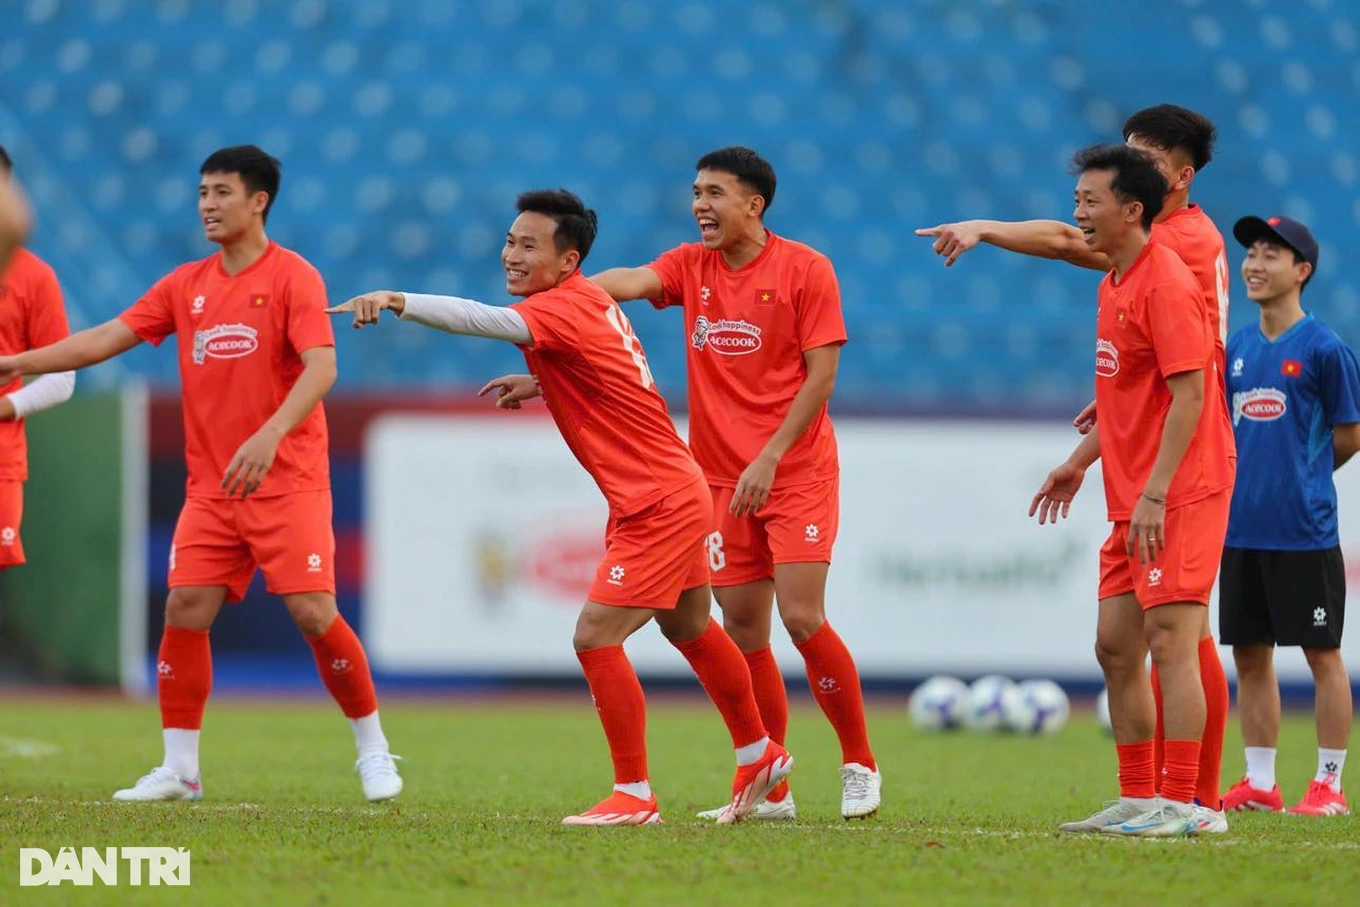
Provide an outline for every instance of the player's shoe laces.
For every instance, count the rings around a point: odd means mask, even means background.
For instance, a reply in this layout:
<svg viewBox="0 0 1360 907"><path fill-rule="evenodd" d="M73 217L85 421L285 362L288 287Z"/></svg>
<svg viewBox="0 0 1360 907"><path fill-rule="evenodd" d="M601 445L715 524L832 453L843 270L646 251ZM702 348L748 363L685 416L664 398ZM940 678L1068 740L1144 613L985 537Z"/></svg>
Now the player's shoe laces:
<svg viewBox="0 0 1360 907"><path fill-rule="evenodd" d="M729 824L748 817L770 793L777 786L789 775L793 768L794 760L785 748L771 740L759 760L751 764L737 767L734 778L732 800L716 817L717 824Z"/></svg>
<svg viewBox="0 0 1360 907"><path fill-rule="evenodd" d="M1146 813L1148 809L1147 803L1153 801L1134 801L1123 798L1106 802L1103 808L1085 819L1062 824L1059 828L1060 833L1079 834L1093 834L1102 832L1106 827L1117 825Z"/></svg>
<svg viewBox="0 0 1360 907"><path fill-rule="evenodd" d="M1163 800L1158 806L1122 823L1107 826L1101 830L1103 834L1141 837L1184 837L1198 834L1198 821L1195 811L1195 807L1187 803Z"/></svg>
<svg viewBox="0 0 1360 907"><path fill-rule="evenodd" d="M133 787L116 791L113 795L113 799L119 801L151 801L184 800L197 801L202 799L202 786L200 782L190 781L165 766L158 766L138 780Z"/></svg>
<svg viewBox="0 0 1360 907"><path fill-rule="evenodd" d="M840 768L843 784L842 791L841 812L843 819L864 818L874 815L878 811L881 800L881 773L858 763L847 763Z"/></svg>
<svg viewBox="0 0 1360 907"><path fill-rule="evenodd" d="M355 770L359 774L364 794L368 801L376 802L395 798L403 790L403 782L395 763L400 757L384 751L367 753L356 761Z"/></svg>
<svg viewBox="0 0 1360 907"><path fill-rule="evenodd" d="M1193 808L1197 825L1196 834L1219 834L1226 833L1229 828L1226 812L1212 809L1196 803Z"/></svg>
<svg viewBox="0 0 1360 907"><path fill-rule="evenodd" d="M1264 811L1283 812L1285 807L1278 785L1267 791L1254 787L1247 777L1243 777L1223 795L1223 811Z"/></svg>
<svg viewBox="0 0 1360 907"><path fill-rule="evenodd" d="M796 821L796 808L792 794L786 781L776 786L767 797L763 800L746 816L746 820ZM728 808L729 803L721 807L696 813L698 818L715 820Z"/></svg>
<svg viewBox="0 0 1360 907"><path fill-rule="evenodd" d="M565 817L562 821L562 825L573 826L644 825L658 824L662 823L655 795L645 800L616 790L609 797L582 813Z"/></svg>
<svg viewBox="0 0 1360 907"><path fill-rule="evenodd" d="M1321 781L1313 780L1309 785L1307 792L1299 803L1288 811L1292 814L1314 816L1342 816L1350 813L1346 799L1343 792L1335 791L1331 788L1329 781Z"/></svg>

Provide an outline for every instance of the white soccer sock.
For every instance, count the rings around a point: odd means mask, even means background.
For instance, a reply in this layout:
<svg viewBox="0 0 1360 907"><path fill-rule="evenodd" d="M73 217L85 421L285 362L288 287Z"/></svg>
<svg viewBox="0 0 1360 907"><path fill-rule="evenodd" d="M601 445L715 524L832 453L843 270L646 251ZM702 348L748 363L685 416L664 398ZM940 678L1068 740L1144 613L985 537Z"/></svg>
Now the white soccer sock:
<svg viewBox="0 0 1360 907"><path fill-rule="evenodd" d="M1277 749L1272 747L1244 747L1247 769L1246 776L1252 787L1268 792L1274 789L1276 785L1275 766Z"/></svg>
<svg viewBox="0 0 1360 907"><path fill-rule="evenodd" d="M199 760L199 746L200 730L173 728L164 728L163 732L164 748L165 753L163 765L189 781L198 782L200 773Z"/></svg>
<svg viewBox="0 0 1360 907"><path fill-rule="evenodd" d="M737 765L742 766L754 764L762 757L770 741L770 737L766 736L753 743L735 749Z"/></svg>
<svg viewBox="0 0 1360 907"><path fill-rule="evenodd" d="M640 781L625 783L616 783L613 788L615 791L627 794L642 800L648 800L653 796L648 779Z"/></svg>
<svg viewBox="0 0 1360 907"><path fill-rule="evenodd" d="M1328 781L1333 791L1338 793L1342 791L1341 776L1346 756L1347 750L1318 748L1318 769L1315 781L1321 782Z"/></svg>
<svg viewBox="0 0 1360 907"><path fill-rule="evenodd" d="M381 726L378 710L368 715L357 719L349 719L354 733L358 753L360 757L376 752L389 752L389 745Z"/></svg>

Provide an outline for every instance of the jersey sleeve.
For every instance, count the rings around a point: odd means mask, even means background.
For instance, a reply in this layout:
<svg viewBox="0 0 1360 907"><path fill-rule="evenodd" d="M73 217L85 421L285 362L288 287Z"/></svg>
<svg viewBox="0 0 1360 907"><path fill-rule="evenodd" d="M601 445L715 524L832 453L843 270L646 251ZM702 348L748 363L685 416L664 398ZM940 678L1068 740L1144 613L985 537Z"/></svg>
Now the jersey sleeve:
<svg viewBox="0 0 1360 907"><path fill-rule="evenodd" d="M803 351L832 344L843 344L848 340L843 316L838 282L833 267L828 259L820 257L815 259L806 276L802 298L797 313L797 319L800 347Z"/></svg>
<svg viewBox="0 0 1360 907"><path fill-rule="evenodd" d="M531 335L530 349L537 351L562 350L575 347L579 331L567 314L570 310L556 292L549 290L526 298L509 306L523 318Z"/></svg>
<svg viewBox="0 0 1360 907"><path fill-rule="evenodd" d="M651 270L659 277L663 288L661 297L649 300L655 308L661 309L683 304L683 292L686 273L692 265L691 256L688 252L688 247L681 245L665 252L647 266Z"/></svg>
<svg viewBox="0 0 1360 907"><path fill-rule="evenodd" d="M1319 366L1319 382L1325 418L1331 426L1360 423L1360 373L1354 352L1343 343L1338 341L1321 350Z"/></svg>
<svg viewBox="0 0 1360 907"><path fill-rule="evenodd" d="M132 330L138 338L153 345L158 345L176 330L172 306L174 274L164 277L149 289L143 297L119 315L119 319Z"/></svg>
<svg viewBox="0 0 1360 907"><path fill-rule="evenodd" d="M321 275L312 267L301 263L293 270L285 287L285 301L287 316L287 337L290 344L299 354L309 349L335 345L333 328L330 320L324 311L327 305L326 289Z"/></svg>
<svg viewBox="0 0 1360 907"><path fill-rule="evenodd" d="M26 314L26 329L29 345L32 349L47 346L66 338L70 333L62 292L54 271L49 267L43 267L35 280Z"/></svg>
<svg viewBox="0 0 1360 907"><path fill-rule="evenodd" d="M1153 288L1148 297L1146 317L1151 341L1160 372L1164 377L1205 368L1212 351L1211 331L1208 325L1203 298L1198 288L1179 283L1163 283Z"/></svg>

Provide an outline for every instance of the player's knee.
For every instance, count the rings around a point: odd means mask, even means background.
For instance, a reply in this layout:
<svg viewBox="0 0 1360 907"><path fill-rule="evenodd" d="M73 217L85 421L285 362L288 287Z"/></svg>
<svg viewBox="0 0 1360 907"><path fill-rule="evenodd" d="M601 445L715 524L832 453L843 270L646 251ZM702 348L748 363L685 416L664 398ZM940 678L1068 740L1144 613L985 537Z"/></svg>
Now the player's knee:
<svg viewBox="0 0 1360 907"><path fill-rule="evenodd" d="M1097 636L1095 647L1096 658L1104 673L1120 673L1132 670L1143 664L1143 651L1141 645L1133 645L1129 640L1106 634Z"/></svg>
<svg viewBox="0 0 1360 907"><path fill-rule="evenodd" d="M1345 669L1339 648L1329 647L1303 647L1303 653L1312 672L1315 676L1339 672L1344 673Z"/></svg>
<svg viewBox="0 0 1360 907"><path fill-rule="evenodd" d="M1239 676L1253 677L1268 672L1273 666L1273 646L1237 646L1233 648L1234 663Z"/></svg>
<svg viewBox="0 0 1360 907"><path fill-rule="evenodd" d="M321 636L328 630L338 614L334 599L327 595L305 595L288 596L285 600L290 615L304 636L313 637Z"/></svg>
<svg viewBox="0 0 1360 907"><path fill-rule="evenodd" d="M169 626L198 630L206 630L210 628L220 604L214 597L201 591L188 591L178 588L170 589L165 608L165 623Z"/></svg>
<svg viewBox="0 0 1360 907"><path fill-rule="evenodd" d="M812 607L798 607L781 608L781 619L790 638L794 643L800 643L808 639L818 631L825 623L825 617L820 608Z"/></svg>

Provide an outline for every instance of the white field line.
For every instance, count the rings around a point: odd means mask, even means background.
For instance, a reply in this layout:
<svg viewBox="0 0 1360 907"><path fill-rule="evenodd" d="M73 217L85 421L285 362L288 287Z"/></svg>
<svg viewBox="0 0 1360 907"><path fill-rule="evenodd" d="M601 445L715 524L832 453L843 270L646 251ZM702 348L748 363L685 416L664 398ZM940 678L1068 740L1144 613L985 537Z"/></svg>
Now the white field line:
<svg viewBox="0 0 1360 907"><path fill-rule="evenodd" d="M56 745L44 741L22 738L0 736L0 758L41 758L54 755L60 751Z"/></svg>

